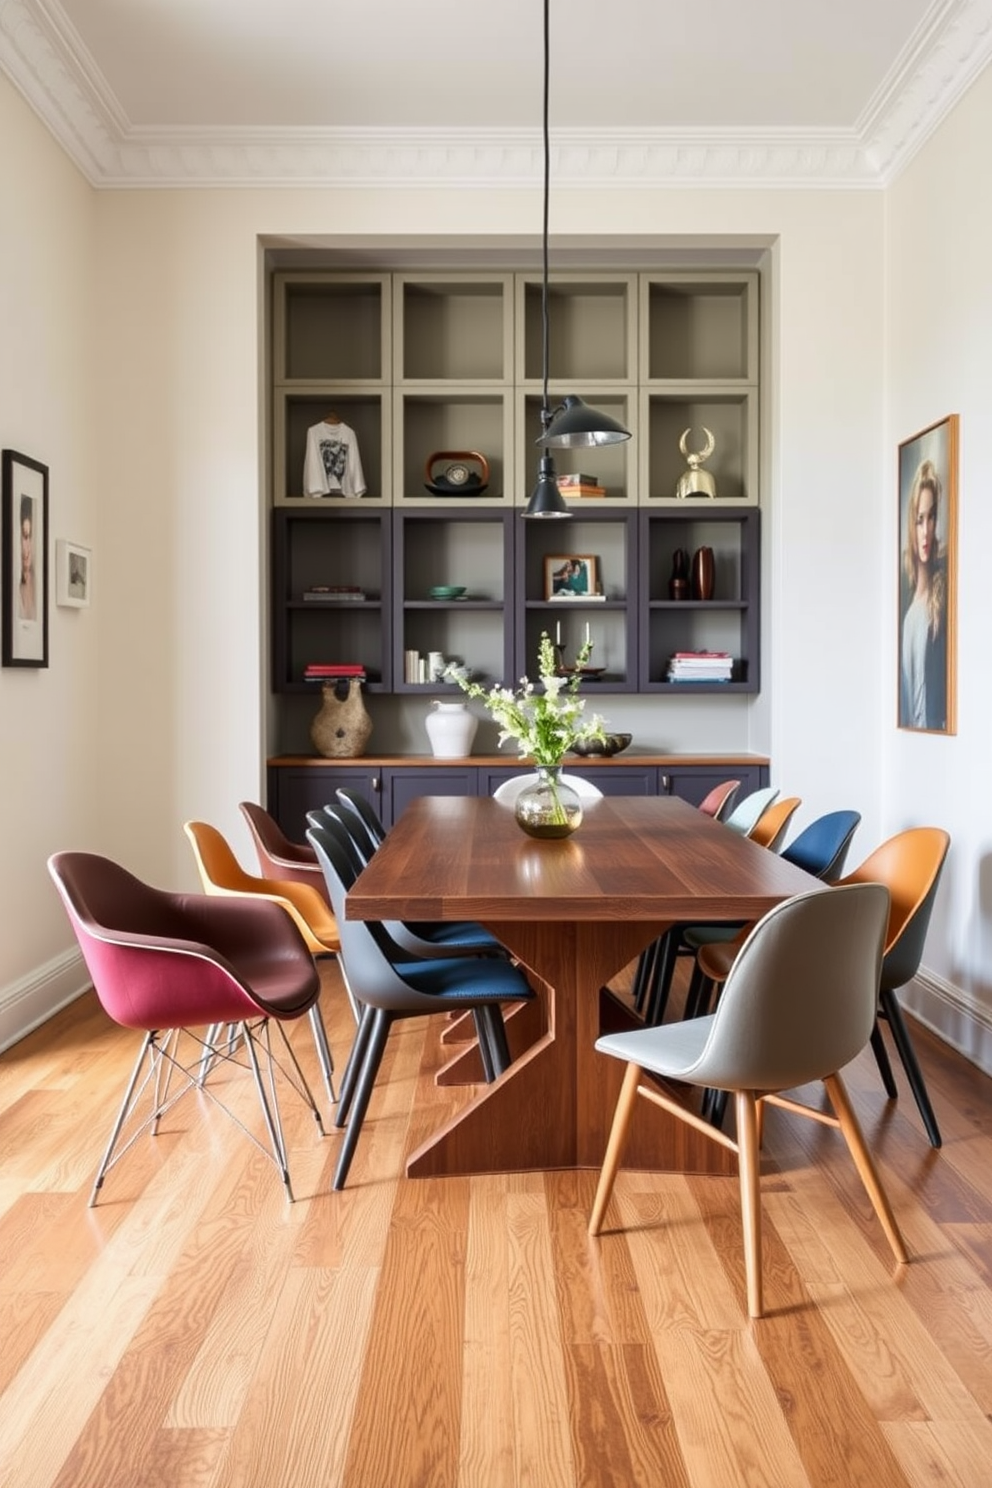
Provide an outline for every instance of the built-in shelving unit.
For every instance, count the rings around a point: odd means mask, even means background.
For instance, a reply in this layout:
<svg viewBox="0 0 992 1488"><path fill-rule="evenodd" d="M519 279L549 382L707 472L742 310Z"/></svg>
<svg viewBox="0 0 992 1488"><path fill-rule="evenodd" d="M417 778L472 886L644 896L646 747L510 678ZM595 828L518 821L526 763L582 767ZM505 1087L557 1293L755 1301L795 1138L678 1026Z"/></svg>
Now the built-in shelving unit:
<svg viewBox="0 0 992 1488"><path fill-rule="evenodd" d="M560 640L567 665L589 632L597 672L583 680L588 693L678 693L666 678L668 658L677 650L727 650L735 658L731 682L693 685L692 692L756 692L759 686L758 281L754 271L565 273L553 275L549 295L549 387L552 404L569 391L610 412L632 430L630 442L556 456L559 473L590 473L606 491L602 498L574 497L574 519L567 523L527 523L520 518L536 473L542 390L542 300L539 273L349 272L291 269L272 274L272 682L278 695L305 691L304 670L310 661L361 661L372 693L437 692L437 684L409 680L406 653L461 659L481 681L511 681L532 668L542 630ZM309 429L327 418L355 432L365 479L361 497L305 495L303 478ZM489 464L489 484L478 496L439 497L426 488L426 462L438 453L480 452ZM668 590L674 551L714 550L715 586L707 600L674 600ZM548 565L570 554L593 558L601 596L554 601L548 591ZM686 430L688 449L699 450L709 429L715 446L705 465L716 481L716 498L675 496L687 462L678 445ZM348 602L305 599L308 588L351 584L365 596ZM443 584L464 586L464 598L438 601L429 590Z"/></svg>

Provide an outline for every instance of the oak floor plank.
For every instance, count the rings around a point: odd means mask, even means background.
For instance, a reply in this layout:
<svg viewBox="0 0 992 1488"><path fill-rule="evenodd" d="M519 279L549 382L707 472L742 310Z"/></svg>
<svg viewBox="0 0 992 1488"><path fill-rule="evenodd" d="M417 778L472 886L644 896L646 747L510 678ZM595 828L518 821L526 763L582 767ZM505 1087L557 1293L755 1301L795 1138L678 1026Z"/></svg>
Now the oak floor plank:
<svg viewBox="0 0 992 1488"><path fill-rule="evenodd" d="M86 1207L91 1179L136 1048L136 1036L110 1024L87 996L0 1058L0 1261L0 1488L408 1488L612 1488L612 1484L707 1488L985 1488L992 1443L992 1082L924 1032L915 1040L946 1139L942 1151L931 1150L899 1068L900 1099L887 1101L870 1053L850 1065L847 1084L911 1248L912 1264L897 1269L838 1133L771 1110L761 1159L767 1318L746 1319L737 1179L621 1171L602 1236L586 1235L596 1172L531 1173L407 1181L405 1157L473 1092L434 1084L445 1051L443 1020L411 1019L394 1027L346 1191L329 1191L341 1134L320 1138L308 1113L287 1094L282 1101L297 1204L288 1204L273 1165L202 1095L179 1102L158 1139L143 1135L107 1179L96 1209ZM325 971L324 1015L340 1075L355 1028L334 968ZM218 1091L257 1130L255 1093L242 1070L218 1070ZM326 1103L308 1025L297 1024L291 1039L323 1108Z"/></svg>

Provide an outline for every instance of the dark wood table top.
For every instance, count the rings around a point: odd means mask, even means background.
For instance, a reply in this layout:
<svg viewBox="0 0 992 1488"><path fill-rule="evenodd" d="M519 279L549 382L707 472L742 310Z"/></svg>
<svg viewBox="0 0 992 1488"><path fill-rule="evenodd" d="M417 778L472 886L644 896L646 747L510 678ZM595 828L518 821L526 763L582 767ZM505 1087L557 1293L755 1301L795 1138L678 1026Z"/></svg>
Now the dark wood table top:
<svg viewBox="0 0 992 1488"><path fill-rule="evenodd" d="M521 921L576 920L647 921L756 920L783 899L817 885L806 873L728 829L678 798L606 797L586 809L582 825L573 837L559 841L534 841L521 832L510 809L489 798L431 797L419 798L410 805L347 896L347 915L357 919Z"/></svg>

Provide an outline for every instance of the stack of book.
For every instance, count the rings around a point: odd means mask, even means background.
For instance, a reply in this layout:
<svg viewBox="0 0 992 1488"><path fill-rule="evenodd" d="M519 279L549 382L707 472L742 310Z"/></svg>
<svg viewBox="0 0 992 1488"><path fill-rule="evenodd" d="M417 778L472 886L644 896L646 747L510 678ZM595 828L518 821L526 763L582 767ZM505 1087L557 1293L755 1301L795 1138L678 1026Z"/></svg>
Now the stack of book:
<svg viewBox="0 0 992 1488"><path fill-rule="evenodd" d="M357 602L366 600L366 594L359 586L345 585L312 585L303 591L303 601L328 603Z"/></svg>
<svg viewBox="0 0 992 1488"><path fill-rule="evenodd" d="M305 668L303 680L331 684L356 678L360 681L366 681L366 672L363 664L339 664L309 663Z"/></svg>
<svg viewBox="0 0 992 1488"><path fill-rule="evenodd" d="M564 497L592 497L605 498L607 494L606 488L600 484L597 477L582 473L566 473L557 477L558 489Z"/></svg>
<svg viewBox="0 0 992 1488"><path fill-rule="evenodd" d="M730 653L713 651L677 652L670 659L667 674L667 681L675 683L701 683L730 682L733 669L733 659Z"/></svg>

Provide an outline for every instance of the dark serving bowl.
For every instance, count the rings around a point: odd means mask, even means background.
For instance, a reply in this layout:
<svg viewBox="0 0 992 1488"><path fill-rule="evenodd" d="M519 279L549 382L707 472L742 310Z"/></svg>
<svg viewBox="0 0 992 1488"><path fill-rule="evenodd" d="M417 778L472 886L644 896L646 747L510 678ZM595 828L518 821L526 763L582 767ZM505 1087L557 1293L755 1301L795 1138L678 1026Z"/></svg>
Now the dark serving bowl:
<svg viewBox="0 0 992 1488"><path fill-rule="evenodd" d="M581 757L600 756L610 757L621 752L629 746L632 741L632 733L607 733L605 743L595 740L591 740L577 743L573 747L573 752Z"/></svg>

